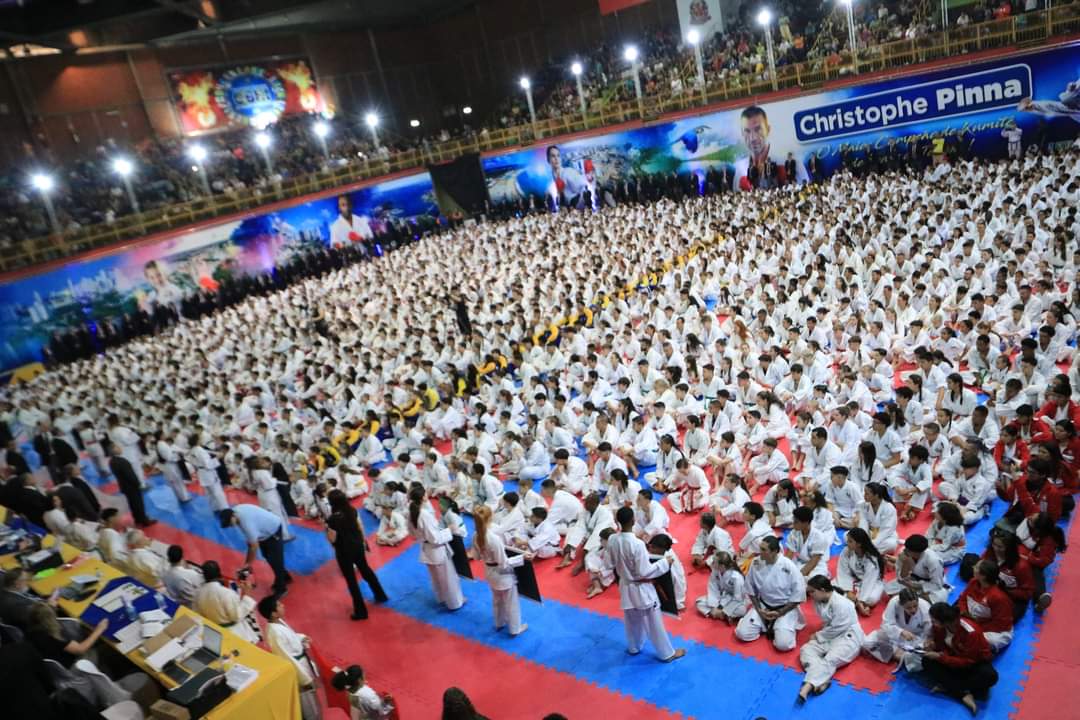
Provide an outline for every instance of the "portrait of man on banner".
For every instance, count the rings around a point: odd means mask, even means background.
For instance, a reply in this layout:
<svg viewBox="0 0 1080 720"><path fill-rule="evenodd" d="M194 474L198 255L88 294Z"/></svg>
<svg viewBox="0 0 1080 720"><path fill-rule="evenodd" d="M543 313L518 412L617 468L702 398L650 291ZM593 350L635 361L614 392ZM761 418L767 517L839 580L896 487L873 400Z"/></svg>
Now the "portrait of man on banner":
<svg viewBox="0 0 1080 720"><path fill-rule="evenodd" d="M743 143L748 151L747 155L737 158L734 164L733 189L737 191L746 191L759 187L773 187L788 182L785 156L779 153L772 158L770 136L771 130L766 111L760 106L752 105L743 110L740 116L740 131ZM808 182L808 175L802 162L795 159L795 181L800 184Z"/></svg>

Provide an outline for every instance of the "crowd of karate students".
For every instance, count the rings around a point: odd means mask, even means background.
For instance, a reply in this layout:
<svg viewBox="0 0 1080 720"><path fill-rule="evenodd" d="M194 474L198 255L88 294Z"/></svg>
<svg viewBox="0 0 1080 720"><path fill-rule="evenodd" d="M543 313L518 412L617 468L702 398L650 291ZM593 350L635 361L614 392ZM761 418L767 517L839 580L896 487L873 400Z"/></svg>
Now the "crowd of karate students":
<svg viewBox="0 0 1080 720"><path fill-rule="evenodd" d="M1045 573L1064 546L1062 528L1078 486L1080 387L1075 339L1080 307L1080 162L1072 148L1062 154L939 166L919 176L900 172L862 178L840 174L816 185L519 218L464 228L242 303L5 390L5 418L15 431L73 433L105 476L103 435L138 468L156 464L183 501L189 479L202 484L215 511L227 507L219 483L247 486L271 512L325 520L327 490L341 489L381 519L375 541L389 546L416 537L439 600L452 610L464 604L452 548L469 534L461 515L476 519L470 553L484 563L498 626L523 633L512 566L525 558L566 568L591 598L619 580L609 546L628 530L671 575L678 607L686 606L686 572L709 573L708 589L690 608L729 626L739 642L769 642L780 652L797 651L806 674L798 700L826 691L835 672L861 655L918 672L973 711L997 679L992 658L1008 646L1017 619L1050 606ZM673 512L697 515L700 533L680 545L668 530ZM955 563L966 585L957 599L945 573ZM808 612L817 613L820 629L802 635ZM624 506L633 510L632 529L615 520Z"/></svg>

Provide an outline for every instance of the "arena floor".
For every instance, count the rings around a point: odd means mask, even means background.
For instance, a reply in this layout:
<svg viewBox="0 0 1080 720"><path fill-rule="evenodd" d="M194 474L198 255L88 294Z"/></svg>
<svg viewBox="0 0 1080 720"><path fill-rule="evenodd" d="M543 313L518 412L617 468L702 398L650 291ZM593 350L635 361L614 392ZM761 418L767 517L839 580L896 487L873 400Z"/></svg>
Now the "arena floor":
<svg viewBox="0 0 1080 720"><path fill-rule="evenodd" d="M633 658L626 654L617 590L611 589L594 600L585 600L586 578L554 570L555 560L536 566L543 604L522 599L522 615L530 630L516 639L493 631L489 590L483 581L462 581L468 603L454 614L436 607L427 575L410 540L395 548L374 547L369 557L391 599L385 606L369 604L370 620L350 621L351 604L328 544L314 522L295 522L296 540L286 546L287 565L297 578L285 601L289 624L312 637L323 655L336 664L361 663L373 688L394 695L403 719L439 717L443 689L455 684L467 692L480 712L494 720L537 719L552 711L577 719L603 714L646 720L677 717L746 719L795 717L944 720L969 717L968 711L956 701L931 694L918 680L864 656L840 672L833 687L801 708L793 703L801 681L796 653L778 654L764 640L748 645L735 641L731 627L698 616L692 602L706 591L707 573L688 571L687 611L666 623L676 645L688 648L687 657L670 665L658 662L647 652ZM1070 607L1080 599L1080 562L1073 551L1061 556L1048 577L1056 602L1043 619L1029 612L1016 628L1014 641L994 663L1001 677L979 715L994 718L1080 718L1069 682L1080 669L1080 629L1072 622ZM190 560L218 559L229 572L241 564L243 543L239 532L221 530L201 495L181 507L159 475L146 495L148 511L161 521L147 533L163 542L183 544ZM689 569L689 550L697 529L695 517L673 515L671 530L679 556ZM968 531L968 551L982 552L992 522L985 520ZM922 530L929 522L925 517L900 527L903 535ZM269 569L260 561L256 574L262 588L269 586ZM800 643L815 629L816 616L807 608L808 628L800 633ZM879 604L876 615L863 621L866 630L877 628L884 603ZM367 511L360 511L367 531L373 532L378 523ZM230 489L232 502L255 502L252 496ZM1080 542L1080 530L1074 522L1069 532L1071 543ZM728 526L736 544L744 531L741 526ZM1000 516L1005 505L997 500L992 516ZM104 484L102 491L115 494L115 485ZM833 568L840 548L833 550Z"/></svg>

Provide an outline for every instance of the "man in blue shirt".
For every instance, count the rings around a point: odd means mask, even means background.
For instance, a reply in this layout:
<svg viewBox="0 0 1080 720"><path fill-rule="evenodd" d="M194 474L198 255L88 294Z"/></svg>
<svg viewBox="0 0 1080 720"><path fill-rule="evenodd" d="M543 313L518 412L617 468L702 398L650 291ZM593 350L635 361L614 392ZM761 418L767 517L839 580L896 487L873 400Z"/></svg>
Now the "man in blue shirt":
<svg viewBox="0 0 1080 720"><path fill-rule="evenodd" d="M283 529L280 517L256 505L242 504L223 510L220 514L221 527L238 526L243 533L247 546L245 566L250 567L256 556L256 549L261 550L263 557L273 570L274 576L272 591L279 598L285 596L287 584L292 582L292 577L285 568L284 561Z"/></svg>

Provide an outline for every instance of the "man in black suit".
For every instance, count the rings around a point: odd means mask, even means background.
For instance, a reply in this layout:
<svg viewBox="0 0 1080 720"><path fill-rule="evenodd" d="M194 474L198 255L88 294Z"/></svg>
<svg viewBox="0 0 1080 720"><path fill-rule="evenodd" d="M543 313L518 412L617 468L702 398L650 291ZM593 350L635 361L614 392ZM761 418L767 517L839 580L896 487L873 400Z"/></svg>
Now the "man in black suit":
<svg viewBox="0 0 1080 720"><path fill-rule="evenodd" d="M157 520L150 518L146 515L140 482L136 473L130 462L120 454L119 448L114 443L108 443L107 450L110 457L109 462L110 470L116 479L120 490L127 500L131 512L136 524L140 527L146 527L156 524Z"/></svg>
<svg viewBox="0 0 1080 720"><path fill-rule="evenodd" d="M19 451L15 439L8 440L5 460L7 465L12 469L14 475L29 474L31 471L27 461Z"/></svg>
<svg viewBox="0 0 1080 720"><path fill-rule="evenodd" d="M79 477L77 465L67 464L61 470L61 475L54 489L55 493L60 496L64 509L73 514L78 518L92 522L96 522L100 517L100 504L85 480Z"/></svg>
<svg viewBox="0 0 1080 720"><path fill-rule="evenodd" d="M17 513L22 515L39 527L44 527L44 513L52 508L52 502L41 492L37 489L33 476L28 473L23 473L10 478L4 487L4 502Z"/></svg>

